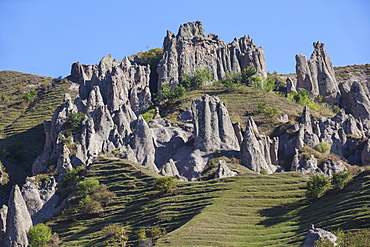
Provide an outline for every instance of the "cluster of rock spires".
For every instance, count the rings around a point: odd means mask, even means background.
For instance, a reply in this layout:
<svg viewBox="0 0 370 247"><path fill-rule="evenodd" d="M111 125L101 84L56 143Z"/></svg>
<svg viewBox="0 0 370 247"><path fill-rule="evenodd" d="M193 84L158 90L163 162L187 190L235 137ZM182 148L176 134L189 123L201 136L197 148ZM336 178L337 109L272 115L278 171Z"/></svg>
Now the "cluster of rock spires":
<svg viewBox="0 0 370 247"><path fill-rule="evenodd" d="M362 83L351 78L345 81L339 82L336 79L333 66L327 53L324 48L324 44L319 42L313 42L314 50L309 60L308 61L304 55L296 54L296 73L297 77L296 81L289 78L287 78L287 92L291 93L294 91L307 90L310 94L312 98L317 98L319 95L322 96L323 101L333 105L338 105L342 108L345 108L347 113L351 114L357 119L362 119L368 129L370 126L370 112L369 89L366 83Z"/></svg>
<svg viewBox="0 0 370 247"><path fill-rule="evenodd" d="M264 53L262 47L257 47L249 36L245 36L239 39L235 38L231 43L227 44L214 34L207 35L204 30L202 23L199 21L191 23L191 22L181 25L177 35L173 34L171 31L167 31L167 36L165 37L163 45L164 49L164 54L157 68L157 72L159 76L159 90L163 82L167 82L174 85L181 81L183 74L193 75L196 69L207 69L216 81L220 80L225 78L227 71L240 72L247 67L256 67L258 76L266 77L266 65Z"/></svg>
<svg viewBox="0 0 370 247"><path fill-rule="evenodd" d="M20 191L17 185L13 189L8 205L0 209L0 234L7 246L28 246L26 234L30 226L50 217L62 206L55 207L59 199L55 193L56 185L61 182L67 171L82 165L88 166L102 153L118 152L120 157L139 163L151 170L166 176L175 176L183 180L197 180L204 170L209 160L215 156L215 151L222 151L241 158L241 164L258 173L265 172L269 174L286 170L328 175L348 169L337 159L328 159L321 165L313 155L308 159L300 155L299 150L306 145L313 148L320 142L326 142L331 148L331 153L354 164L370 164L370 142L366 140L370 109L367 88L356 82L337 83L330 60L321 43L314 43L315 50L309 61L303 55L297 55L297 83L288 78L288 91L307 89L314 98L321 94L325 101L335 104L347 105L347 114L343 109L333 118L315 119L310 115L307 106L303 111L301 123L295 125L286 133L281 136L273 138L260 134L252 117L248 122L244 133L239 123L232 123L225 105L218 97L205 95L200 99L194 99L190 108L179 117L180 125L173 124L160 117L158 110L155 118L147 123L140 114L144 113L152 102L149 85L150 75L150 67L140 65L126 58L121 61L114 60L111 56L105 57L96 65L83 65L76 63L72 64L71 78L78 86L79 92L75 100L67 93L63 102L56 110L51 121L44 123L46 138L44 151L34 162L32 167L33 175L40 174L51 168L58 172L58 177L42 182L30 177ZM227 44L214 34L206 35L200 21L193 23L187 23L181 26L176 36L169 31L164 41L164 54L157 68L159 76L158 89L164 81L174 85L181 81L183 73L191 75L198 69L207 69L213 76L214 80L223 79L228 71L239 72L246 67L253 66L261 77L266 76L265 58L261 47L256 47L248 35ZM78 112L85 114L80 129L76 132L67 129L66 123L72 114ZM238 174L229 168L224 160L220 160L215 178L234 176ZM281 160L287 161L290 165L282 167Z"/></svg>

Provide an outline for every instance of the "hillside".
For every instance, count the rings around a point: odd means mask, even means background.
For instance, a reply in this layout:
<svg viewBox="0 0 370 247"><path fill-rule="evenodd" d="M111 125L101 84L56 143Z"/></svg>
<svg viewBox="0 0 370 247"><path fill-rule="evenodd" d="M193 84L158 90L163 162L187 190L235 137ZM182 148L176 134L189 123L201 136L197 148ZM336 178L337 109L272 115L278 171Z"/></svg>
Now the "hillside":
<svg viewBox="0 0 370 247"><path fill-rule="evenodd" d="M307 204L304 198L305 187L308 177L295 173L286 173L267 175L246 174L231 178L219 179L202 182L180 182L174 194L161 196L151 188L156 177L153 173L141 170L138 166L127 161L114 158L102 157L88 169L87 177L96 178L118 195L115 202L105 208L101 215L88 219L82 219L77 210L70 214L65 213L53 219L48 223L60 236L65 246L107 246L106 240L102 236L101 230L110 223L120 223L127 229L129 240L128 245L133 246L137 241L136 232L142 228L149 229L156 227L160 229L165 229L167 233L155 242L155 246L296 246L301 246L308 228L313 223L318 227L333 230L340 228L344 230L366 228L370 226L370 209L366 206L370 197L370 171L363 172L352 181L343 191L330 193L317 201ZM72 203L70 207L76 207Z"/></svg>
<svg viewBox="0 0 370 247"><path fill-rule="evenodd" d="M42 151L45 143L45 137L43 123L45 121L50 121L53 114L57 106L63 101L64 93L68 92L71 82L66 79L56 79L17 72L9 71L0 71L0 92L2 96L1 101L0 117L1 121L0 132L0 144L1 158L9 175L10 182L6 185L2 185L1 196L1 202L6 202L11 187L15 184L23 184L26 177L31 175L31 167L34 160ZM35 94L29 94L30 90L34 90ZM27 94L31 97L26 98ZM17 151L14 155L15 150Z"/></svg>

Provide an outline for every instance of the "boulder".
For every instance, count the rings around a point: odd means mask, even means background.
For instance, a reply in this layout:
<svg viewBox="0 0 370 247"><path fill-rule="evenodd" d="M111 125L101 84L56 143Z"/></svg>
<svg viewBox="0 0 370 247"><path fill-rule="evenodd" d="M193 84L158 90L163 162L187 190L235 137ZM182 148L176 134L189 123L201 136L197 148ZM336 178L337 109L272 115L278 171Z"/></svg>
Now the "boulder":
<svg viewBox="0 0 370 247"><path fill-rule="evenodd" d="M180 175L174 162L171 158L161 169L160 174L164 176L174 177L175 176L180 176Z"/></svg>
<svg viewBox="0 0 370 247"><path fill-rule="evenodd" d="M4 238L4 246L11 246L28 247L28 239L27 234L31 226L32 228L32 221L25 202L21 194L20 188L16 184L12 189L8 204L8 208L6 226L6 230Z"/></svg>
<svg viewBox="0 0 370 247"><path fill-rule="evenodd" d="M165 82L169 82L171 86L179 83L182 79L183 74L185 73L191 76L195 74L196 69L205 69L213 76L213 80L217 81L225 78L227 71L239 72L248 67L256 67L258 76L266 77L266 71L265 58L262 47L257 47L249 36L245 36L239 39L234 39L232 43L227 44L214 34L207 35L204 30L202 23L199 21L186 23L180 26L177 35L168 30L163 43L164 51L163 56L157 68L159 82L158 86L161 90L161 84Z"/></svg>
<svg viewBox="0 0 370 247"><path fill-rule="evenodd" d="M225 161L226 160L219 160L218 167L218 168L216 172L214 178L218 178L231 177L237 175L237 172L231 171L227 165Z"/></svg>
<svg viewBox="0 0 370 247"><path fill-rule="evenodd" d="M306 236L306 238L303 244L303 247L312 247L316 246L314 242L325 238L329 240L333 245L333 246L337 246L336 240L337 242L338 238L338 237L328 231L326 231L320 228L315 228L313 224L312 224Z"/></svg>

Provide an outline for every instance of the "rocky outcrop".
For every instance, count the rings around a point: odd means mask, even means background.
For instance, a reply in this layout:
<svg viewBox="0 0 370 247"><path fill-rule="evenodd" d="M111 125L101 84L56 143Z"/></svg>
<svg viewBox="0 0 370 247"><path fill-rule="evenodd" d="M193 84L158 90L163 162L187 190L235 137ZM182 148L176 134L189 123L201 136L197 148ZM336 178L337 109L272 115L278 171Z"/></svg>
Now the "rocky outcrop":
<svg viewBox="0 0 370 247"><path fill-rule="evenodd" d="M22 187L21 191L29 213L34 224L42 223L46 219L51 218L58 210L56 206L60 198L55 194L57 184L54 177L49 178L49 180L41 181L37 181L35 176L30 178L27 178L26 182Z"/></svg>
<svg viewBox="0 0 370 247"><path fill-rule="evenodd" d="M278 159L278 138L275 138L272 140L267 136L256 134L254 130L250 127L247 127L247 131L245 133L240 152L241 164L256 172L260 173L263 168L268 174L274 173L281 168L275 164Z"/></svg>
<svg viewBox="0 0 370 247"><path fill-rule="evenodd" d="M185 73L192 76L197 69L206 69L213 77L215 81L220 80L225 78L226 73L231 71L238 72L242 71L245 67L255 67L259 76L266 77L266 71L265 58L262 47L257 47L249 36L245 36L239 39L235 38L233 42L227 44L214 34L206 35L202 24L199 20L195 22L189 22L181 25L176 36L170 31L168 31L163 43L164 51L163 57L158 65L157 70L159 77L159 89L163 82L169 82L171 86L176 84L182 80L182 75Z"/></svg>
<svg viewBox="0 0 370 247"><path fill-rule="evenodd" d="M319 95L323 96L324 101L333 104L338 104L340 97L340 92L338 86L338 82L336 81L335 74L332 64L329 57L324 48L324 44L319 42L313 42L314 50L309 60L308 61L304 55L296 55L296 65L297 83L296 88L298 91L304 89L310 92L312 97L315 98Z"/></svg>
<svg viewBox="0 0 370 247"><path fill-rule="evenodd" d="M295 82L289 77L288 76L286 80L287 88L287 93L289 94L297 91L296 88Z"/></svg>
<svg viewBox="0 0 370 247"><path fill-rule="evenodd" d="M128 100L132 108L137 115L145 111L151 102L151 96L149 88L150 70L149 66L143 66L132 63L126 57L120 62L114 59L114 61L110 55L107 57L103 57L98 65L82 65L78 63L73 63L71 71L71 77L73 81L79 84L79 95L82 100L86 100L95 86L99 87L104 103L111 112L119 110L123 101L125 104Z"/></svg>
<svg viewBox="0 0 370 247"><path fill-rule="evenodd" d="M153 171L158 172L159 171L157 167L154 162L155 158L155 150L154 146L152 133L144 119L140 115L137 121L136 127L133 133L133 137L130 141L130 145L136 156L138 162L149 169Z"/></svg>
<svg viewBox="0 0 370 247"><path fill-rule="evenodd" d="M239 150L239 145L228 112L224 103L220 101L218 97L205 95L200 99L194 99L192 103L192 107L194 130L194 146L195 148L205 152L213 152L216 150Z"/></svg>
<svg viewBox="0 0 370 247"><path fill-rule="evenodd" d="M4 204L0 210L0 244L4 243L3 242L4 237L6 230L6 218L8 210L8 207L5 205Z"/></svg>
<svg viewBox="0 0 370 247"><path fill-rule="evenodd" d="M12 189L8 204L8 208L6 226L6 230L4 238L4 246L14 247L12 246L27 247L28 245L28 241L27 234L31 226L32 228L32 221L25 202L21 194L20 188L16 184Z"/></svg>
<svg viewBox="0 0 370 247"><path fill-rule="evenodd" d="M178 151L175 156L178 160L177 167L179 168L179 172L191 180L195 180L201 174L210 158L212 158L216 150L230 152L236 152L240 150L238 141L226 107L217 97L205 95L200 99L194 99L191 108L193 120L193 146L186 145Z"/></svg>
<svg viewBox="0 0 370 247"><path fill-rule="evenodd" d="M337 242L338 238L338 237L331 233L331 232L324 230L320 228L315 228L313 224L312 224L306 236L306 238L303 244L303 247L312 247L316 246L314 242L323 239L327 239L334 245L332 246L337 246L336 240Z"/></svg>
<svg viewBox="0 0 370 247"><path fill-rule="evenodd" d="M225 160L219 160L217 172L216 170L214 178L218 178L231 177L237 175L237 172L232 171L227 165Z"/></svg>
<svg viewBox="0 0 370 247"><path fill-rule="evenodd" d="M341 91L342 95L340 101L340 105L345 108L347 112L351 114L357 119L362 119L369 129L370 125L370 106L369 93L367 88L363 87L362 84L356 81L353 82L347 81L340 83L339 87Z"/></svg>

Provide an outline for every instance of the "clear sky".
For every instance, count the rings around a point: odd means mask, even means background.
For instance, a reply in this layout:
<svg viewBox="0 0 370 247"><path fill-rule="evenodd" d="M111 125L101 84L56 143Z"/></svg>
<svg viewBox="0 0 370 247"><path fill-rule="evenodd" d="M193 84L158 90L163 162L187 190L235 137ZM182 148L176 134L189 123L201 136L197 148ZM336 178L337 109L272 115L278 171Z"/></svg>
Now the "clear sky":
<svg viewBox="0 0 370 247"><path fill-rule="evenodd" d="M271 72L286 73L295 72L295 54L303 54L309 57L313 50L312 42L317 41L323 42L334 66L370 63L370 0L257 0L253 1L243 0L189 0L185 1L163 0L143 0L139 1L129 0L0 0L0 70L11 70L53 77L69 76L72 63L78 61L85 64L97 64L103 56L111 54L117 59L156 47L161 47L167 30L177 33L179 25L191 21L202 20L206 33L215 33L227 43L246 34L252 37L256 45L264 48L267 64L267 70Z"/></svg>

